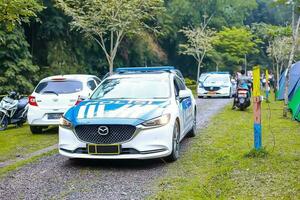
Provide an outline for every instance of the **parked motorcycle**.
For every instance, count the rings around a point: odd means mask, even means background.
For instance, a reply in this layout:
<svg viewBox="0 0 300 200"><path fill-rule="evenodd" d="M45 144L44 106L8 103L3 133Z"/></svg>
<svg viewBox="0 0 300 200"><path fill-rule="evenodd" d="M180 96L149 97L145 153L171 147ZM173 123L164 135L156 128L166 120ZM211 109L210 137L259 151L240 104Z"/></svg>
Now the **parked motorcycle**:
<svg viewBox="0 0 300 200"><path fill-rule="evenodd" d="M234 103L235 107L239 108L240 110L244 110L251 105L251 86L245 83L244 83L240 85L239 86L237 90L237 94L234 100L235 101Z"/></svg>
<svg viewBox="0 0 300 200"><path fill-rule="evenodd" d="M6 129L9 124L16 124L17 126L21 126L25 123L27 118L28 104L28 98L20 98L20 96L15 92L11 92L1 100L0 105L0 131L2 131Z"/></svg>

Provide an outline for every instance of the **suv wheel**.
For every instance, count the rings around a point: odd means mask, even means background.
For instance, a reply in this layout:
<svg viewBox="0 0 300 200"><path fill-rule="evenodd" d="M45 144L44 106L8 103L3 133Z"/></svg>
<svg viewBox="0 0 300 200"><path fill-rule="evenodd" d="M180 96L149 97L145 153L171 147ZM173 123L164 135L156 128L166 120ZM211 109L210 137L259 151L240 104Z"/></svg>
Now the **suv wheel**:
<svg viewBox="0 0 300 200"><path fill-rule="evenodd" d="M176 121L173 132L172 145L172 152L167 158L166 156L166 161L168 162L172 162L176 161L179 157L180 143L180 134L179 125L177 121Z"/></svg>
<svg viewBox="0 0 300 200"><path fill-rule="evenodd" d="M43 127L41 126L30 126L31 133L34 134L41 134L43 130Z"/></svg>
<svg viewBox="0 0 300 200"><path fill-rule="evenodd" d="M197 123L196 110L194 115L193 122L193 126L189 133L188 132L187 137L195 137L196 136L197 128Z"/></svg>

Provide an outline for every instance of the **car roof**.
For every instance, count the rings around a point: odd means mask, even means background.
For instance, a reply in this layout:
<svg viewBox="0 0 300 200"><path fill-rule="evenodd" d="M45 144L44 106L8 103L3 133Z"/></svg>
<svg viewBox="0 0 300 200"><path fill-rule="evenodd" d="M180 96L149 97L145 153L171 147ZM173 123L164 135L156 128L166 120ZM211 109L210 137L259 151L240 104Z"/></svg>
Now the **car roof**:
<svg viewBox="0 0 300 200"><path fill-rule="evenodd" d="M171 73L165 72L148 72L146 73L132 73L118 74L114 74L108 77L107 78L107 79L111 79L126 78L131 78L135 77L140 78L147 77L151 77L155 78L156 77L165 78L169 78L170 74Z"/></svg>
<svg viewBox="0 0 300 200"><path fill-rule="evenodd" d="M93 75L81 74L70 74L68 75L58 75L47 77L41 80L41 82L47 81L64 79L65 80L79 80L84 81L90 78L94 78L97 77Z"/></svg>

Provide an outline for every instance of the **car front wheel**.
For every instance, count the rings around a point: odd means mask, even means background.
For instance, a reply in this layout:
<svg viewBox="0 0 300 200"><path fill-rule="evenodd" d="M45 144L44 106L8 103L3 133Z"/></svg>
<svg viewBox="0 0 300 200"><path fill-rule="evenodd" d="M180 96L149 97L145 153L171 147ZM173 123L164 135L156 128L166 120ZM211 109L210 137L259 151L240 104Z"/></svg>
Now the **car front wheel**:
<svg viewBox="0 0 300 200"><path fill-rule="evenodd" d="M170 162L174 162L175 161L179 158L180 144L180 134L179 125L178 121L176 121L173 132L172 145L172 152L167 158L166 156L166 161Z"/></svg>
<svg viewBox="0 0 300 200"><path fill-rule="evenodd" d="M195 137L196 136L197 128L197 118L196 109L195 112L193 120L193 126L189 133L188 132L187 137Z"/></svg>

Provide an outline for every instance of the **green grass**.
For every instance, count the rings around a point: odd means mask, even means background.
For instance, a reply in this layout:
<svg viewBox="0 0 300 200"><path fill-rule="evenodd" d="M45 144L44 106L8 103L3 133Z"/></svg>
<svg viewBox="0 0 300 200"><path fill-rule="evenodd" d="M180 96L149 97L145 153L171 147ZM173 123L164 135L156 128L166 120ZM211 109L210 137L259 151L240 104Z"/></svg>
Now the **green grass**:
<svg viewBox="0 0 300 200"><path fill-rule="evenodd" d="M20 128L16 128L15 126L9 126L7 130L3 131L0 131L0 162L1 162L13 159L45 148L55 144L58 142L58 135L56 129L50 129L41 134L34 135L31 133L28 125L24 125L24 126Z"/></svg>
<svg viewBox="0 0 300 200"><path fill-rule="evenodd" d="M263 142L264 148L259 151L253 151L253 113L251 108L244 112L240 111L232 111L230 106L227 107L211 121L210 125L193 139L192 145L182 158L172 165L167 177L162 179L157 187L157 193L149 199L172 199L176 200L187 199L300 199L300 123L282 118L282 102L275 102L271 100L270 107L271 111L269 113L267 104L263 103Z"/></svg>

